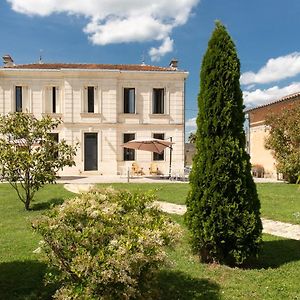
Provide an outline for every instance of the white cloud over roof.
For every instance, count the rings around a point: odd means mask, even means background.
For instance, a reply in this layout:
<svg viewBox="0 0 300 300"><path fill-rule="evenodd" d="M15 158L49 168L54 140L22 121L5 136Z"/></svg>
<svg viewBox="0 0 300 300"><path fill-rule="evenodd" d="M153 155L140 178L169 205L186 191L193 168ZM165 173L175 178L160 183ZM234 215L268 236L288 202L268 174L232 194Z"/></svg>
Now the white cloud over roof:
<svg viewBox="0 0 300 300"><path fill-rule="evenodd" d="M269 83L282 80L284 79L293 77L300 74L300 52L295 52L285 56L281 56L276 58L272 58L267 61L266 65L261 68L257 73L251 72L246 72L242 74L240 80L241 84L246 85L253 84L262 84Z"/></svg>
<svg viewBox="0 0 300 300"><path fill-rule="evenodd" d="M296 93L300 91L300 82L295 82L287 86L281 88L277 86L274 86L270 88L266 89L258 89L251 91L243 91L244 104L249 108L258 106L263 105L268 103L279 99L290 94Z"/></svg>
<svg viewBox="0 0 300 300"><path fill-rule="evenodd" d="M157 41L161 42L161 46L150 49L149 54L153 60L159 60L160 57L173 50L173 41L170 36L173 29L186 23L191 14L192 9L201 1L198 0L115 0L38 0L7 0L11 5L13 10L20 13L32 16L48 16L54 13L65 13L73 15L80 15L88 18L88 23L83 31L88 35L91 42L97 45L105 45L115 43L141 42L150 41Z"/></svg>

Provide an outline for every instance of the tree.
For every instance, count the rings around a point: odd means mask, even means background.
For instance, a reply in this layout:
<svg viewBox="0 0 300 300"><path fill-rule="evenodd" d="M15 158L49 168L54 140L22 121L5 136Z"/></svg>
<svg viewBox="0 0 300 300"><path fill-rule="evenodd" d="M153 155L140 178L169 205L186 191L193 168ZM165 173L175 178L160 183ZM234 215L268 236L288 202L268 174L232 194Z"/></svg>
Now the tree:
<svg viewBox="0 0 300 300"><path fill-rule="evenodd" d="M245 135L243 127L244 119L242 94L239 83L240 73L240 64L233 41L222 24L217 22L203 59L200 77L200 92L198 98L199 113L197 118L196 145L196 154L193 161L193 167L190 176L190 189L187 199L187 206L186 221L191 233L191 240L193 248L203 262L216 262L230 264L242 264L249 258L257 255L260 248L262 227L260 216L260 205L255 184L252 178L249 155L245 152Z"/></svg>
<svg viewBox="0 0 300 300"><path fill-rule="evenodd" d="M189 143L195 144L194 143L196 142L196 134L193 132L191 132L188 138Z"/></svg>
<svg viewBox="0 0 300 300"><path fill-rule="evenodd" d="M67 145L65 141L57 142L50 133L62 122L58 119L52 119L48 116L39 120L27 113L15 113L0 117L0 164L2 179L9 182L16 191L19 198L24 204L26 210L30 210L30 204L36 192L46 183L54 183L56 180L56 172L66 166L71 166L75 165L73 158L76 150L73 146Z"/></svg>
<svg viewBox="0 0 300 300"><path fill-rule="evenodd" d="M266 148L272 150L277 163L277 171L284 174L289 183L295 183L300 176L300 121L299 123L300 115L300 106L296 106L291 108L284 110L277 114L270 114L266 119L266 125L269 126L270 130L265 144Z"/></svg>

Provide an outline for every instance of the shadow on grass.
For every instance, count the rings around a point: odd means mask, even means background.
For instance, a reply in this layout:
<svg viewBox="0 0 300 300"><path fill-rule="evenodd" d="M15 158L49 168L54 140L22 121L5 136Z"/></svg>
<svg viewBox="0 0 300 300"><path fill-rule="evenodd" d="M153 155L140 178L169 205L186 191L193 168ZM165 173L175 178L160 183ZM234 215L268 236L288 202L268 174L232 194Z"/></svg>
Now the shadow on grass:
<svg viewBox="0 0 300 300"><path fill-rule="evenodd" d="M31 210L35 211L39 211L48 209L57 205L61 205L64 201L64 199L62 198L53 198L49 200L45 202L43 202L33 203L31 206Z"/></svg>
<svg viewBox="0 0 300 300"><path fill-rule="evenodd" d="M52 296L55 290L53 287L48 286L44 287L43 279L46 269L46 264L37 261L29 260L27 261L17 261L5 263L0 263L0 299L11 300L37 300L41 299L45 300L52 299Z"/></svg>
<svg viewBox="0 0 300 300"><path fill-rule="evenodd" d="M300 241L288 239L284 239L280 240L265 241L263 244L263 248L257 262L253 263L250 269L258 269L273 268L277 268L285 264L292 262L300 261Z"/></svg>
<svg viewBox="0 0 300 300"><path fill-rule="evenodd" d="M194 278L182 272L174 271L167 271L165 270L160 272L158 279L157 287L158 291L158 299L179 300L188 300L192 299L197 300L219 300L220 296L219 292L220 288L218 284L214 282L207 279L202 279Z"/></svg>

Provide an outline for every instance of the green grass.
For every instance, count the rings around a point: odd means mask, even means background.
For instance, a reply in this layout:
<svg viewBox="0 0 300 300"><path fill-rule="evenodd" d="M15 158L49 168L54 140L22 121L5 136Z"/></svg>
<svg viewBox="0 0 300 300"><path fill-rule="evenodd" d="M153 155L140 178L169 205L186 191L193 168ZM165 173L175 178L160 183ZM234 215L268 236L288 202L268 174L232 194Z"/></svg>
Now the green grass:
<svg viewBox="0 0 300 300"><path fill-rule="evenodd" d="M40 238L31 228L31 221L52 205L60 203L72 194L64 189L62 185L49 185L39 191L36 195L36 199L32 204L32 210L28 212L24 208L24 204L18 199L13 189L7 184L0 184L0 299L6 300L15 299L47 299L46 295L51 289L45 289L42 283L46 265L38 260L37 254L32 253L38 246Z"/></svg>
<svg viewBox="0 0 300 300"><path fill-rule="evenodd" d="M285 222L289 222L295 224L300 224L300 185L287 184L281 183L257 183L257 189L261 203L261 211L262 217ZM114 183L112 184L102 184L98 186L112 186L119 189L127 189L132 191L137 190L141 190L143 191L151 189L156 192L159 200L179 204L185 204L185 200L189 189L189 184L185 183Z"/></svg>
<svg viewBox="0 0 300 300"><path fill-rule="evenodd" d="M300 269L300 241L288 240L264 235L264 245L259 261L247 269L235 268L219 265L207 265L199 263L197 258L192 254L188 242L188 235L181 216L172 216L182 227L184 231L184 236L178 247L168 252L173 263L169 267L162 270L159 274L159 279L155 287L159 291L156 299L179 299L188 300L192 299L211 300L221 299L228 300L240 299L245 300L252 299L263 300L300 299L299 279ZM51 299L54 290L53 286L45 288L43 284L43 278L46 267L39 254L34 254L33 250L37 248L40 237L31 230L31 220L35 218L48 208L52 204L60 203L72 194L64 190L61 185L55 185L47 186L37 194L37 201L33 203L33 210L28 212L24 210L23 205L17 198L12 189L6 184L0 184L0 299L10 300L33 299ZM163 193L163 186L155 185L143 186L146 190L150 187L161 188L160 197L167 201L172 198L177 198L178 194L184 195L187 184L170 184L173 188L167 185ZM272 189L275 195L279 193L270 185L260 185L262 189ZM281 193L290 195L292 191L288 190ZM138 188L131 185L131 188ZM273 206L273 211L277 208Z"/></svg>

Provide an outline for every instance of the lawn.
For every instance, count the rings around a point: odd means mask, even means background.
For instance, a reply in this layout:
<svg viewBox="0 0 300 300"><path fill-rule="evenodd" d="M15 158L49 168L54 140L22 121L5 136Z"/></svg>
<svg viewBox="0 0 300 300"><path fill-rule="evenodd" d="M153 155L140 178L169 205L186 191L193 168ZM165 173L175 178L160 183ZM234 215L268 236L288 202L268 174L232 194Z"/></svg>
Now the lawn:
<svg viewBox="0 0 300 300"><path fill-rule="evenodd" d="M300 299L300 293L298 275L300 271L300 241L288 240L264 235L264 246L259 261L249 269L230 268L225 266L199 264L197 258L191 252L188 243L188 234L183 224L183 218L179 216L171 216L180 223L184 231L184 237L179 245L173 250L168 251L173 263L169 267L161 271L156 287L161 292L157 299L206 299L210 300L219 299L231 300L236 299ZM0 188L0 280L0 299L10 300L19 299L51 299L53 287L43 288L43 277L46 267L39 254L34 254L33 250L37 248L40 237L33 232L30 225L32 220L52 205L62 202L64 198L70 197L72 194L64 190L61 185L48 186L39 192L33 206L33 210L29 212L24 211L22 203L18 200L9 185L1 183ZM186 193L187 184L169 184L173 186L166 185L166 191L158 190L164 201ZM147 187L163 188L155 184Z"/></svg>
<svg viewBox="0 0 300 300"><path fill-rule="evenodd" d="M261 204L261 211L262 217L285 222L289 222L295 224L300 224L300 185L287 184L281 183L258 183L257 188ZM114 188L128 189L132 191L137 190L147 190L151 189L156 192L159 200L180 204L185 204L185 200L189 189L189 184L185 183L157 183L153 184L149 183L114 183L112 184L102 184L98 186L105 186L110 185L116 187Z"/></svg>

